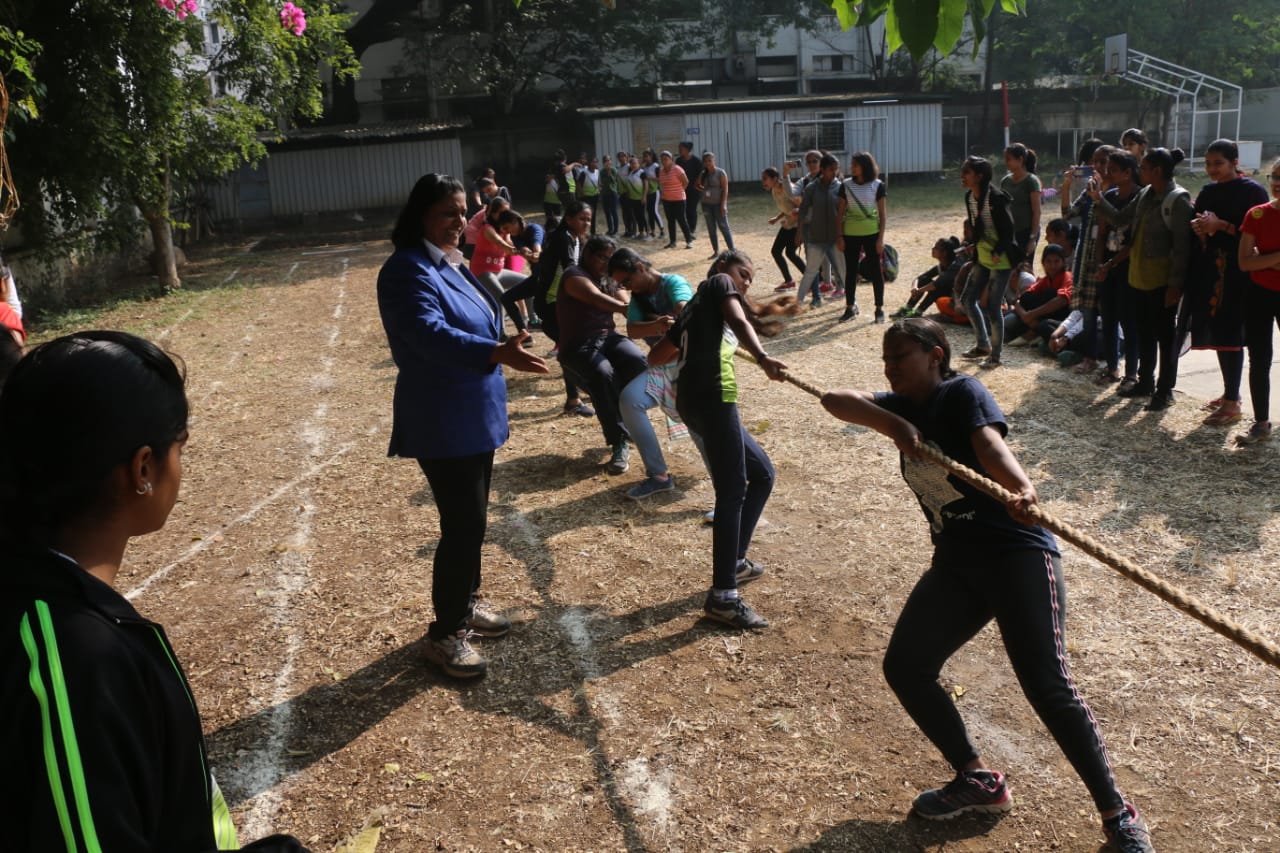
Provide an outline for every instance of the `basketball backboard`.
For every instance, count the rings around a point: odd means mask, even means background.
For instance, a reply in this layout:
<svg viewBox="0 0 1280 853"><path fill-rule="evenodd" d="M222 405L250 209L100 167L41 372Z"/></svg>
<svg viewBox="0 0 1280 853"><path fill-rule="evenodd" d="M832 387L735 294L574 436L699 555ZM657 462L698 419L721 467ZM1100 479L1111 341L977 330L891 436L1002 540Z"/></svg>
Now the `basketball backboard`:
<svg viewBox="0 0 1280 853"><path fill-rule="evenodd" d="M1106 37L1104 51L1104 75L1125 76L1127 60L1127 33Z"/></svg>

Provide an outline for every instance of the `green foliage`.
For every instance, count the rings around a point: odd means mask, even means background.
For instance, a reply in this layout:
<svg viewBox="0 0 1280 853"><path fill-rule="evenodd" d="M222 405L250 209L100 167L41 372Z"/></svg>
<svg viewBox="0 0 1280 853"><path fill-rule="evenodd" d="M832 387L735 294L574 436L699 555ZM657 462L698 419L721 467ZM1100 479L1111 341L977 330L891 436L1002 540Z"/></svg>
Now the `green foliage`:
<svg viewBox="0 0 1280 853"><path fill-rule="evenodd" d="M975 36L974 45L975 53L986 32L986 20L994 10L995 0L864 0L860 3L843 0L828 0L845 30L852 26L867 26L884 15L890 55L903 46L918 64L930 49L935 49L944 56L950 54L961 40L967 17ZM1012 15L1025 16L1027 0L1000 0L1001 10Z"/></svg>
<svg viewBox="0 0 1280 853"><path fill-rule="evenodd" d="M1100 77L1105 36L1127 32L1129 47L1242 86L1267 86L1280 84L1280 23L1273 0L1185 0L1155 15L1148 6L1104 0L1077 0L1071 3L1037 5L1034 15L1002 24L995 60L998 76L1025 86L1044 76L1058 74Z"/></svg>
<svg viewBox="0 0 1280 853"><path fill-rule="evenodd" d="M152 223L169 217L170 198L185 186L216 177L264 154L260 133L283 123L318 115L321 107L320 63L328 63L341 74L351 74L356 66L342 34L348 20L327 0L305 0L307 30L297 37L281 25L278 5L268 0L202 0L201 13L221 31L220 46L206 53L204 23L194 15L181 20L152 0L81 0L73 7L32 0L8 0L21 33L44 48L30 65L41 88L31 90L39 115L16 129L8 153L24 204L18 216L27 242L44 247L66 246L65 237L89 233L100 244L118 243L138 228L134 205Z"/></svg>
<svg viewBox="0 0 1280 853"><path fill-rule="evenodd" d="M43 90L36 79L33 64L42 46L21 32L0 24L0 73L3 77L11 102L11 119L28 119L38 117L37 99Z"/></svg>

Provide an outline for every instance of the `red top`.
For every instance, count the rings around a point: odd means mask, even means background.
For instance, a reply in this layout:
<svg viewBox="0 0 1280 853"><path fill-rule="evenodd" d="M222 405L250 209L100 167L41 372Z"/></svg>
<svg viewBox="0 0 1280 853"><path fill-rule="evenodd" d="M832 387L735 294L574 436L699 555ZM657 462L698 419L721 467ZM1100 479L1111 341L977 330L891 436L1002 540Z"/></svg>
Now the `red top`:
<svg viewBox="0 0 1280 853"><path fill-rule="evenodd" d="M1248 211L1240 227L1241 232L1253 235L1256 248L1261 255L1280 251L1280 212L1270 203L1254 207ZM1268 290L1280 291L1280 270L1273 269L1253 270L1249 274L1253 282Z"/></svg>
<svg viewBox="0 0 1280 853"><path fill-rule="evenodd" d="M4 329L17 331L21 336L24 343L26 339L26 333L21 319L13 309L7 302L0 300L0 324Z"/></svg>
<svg viewBox="0 0 1280 853"><path fill-rule="evenodd" d="M1053 295L1062 296L1069 301L1072 295L1073 287L1073 280L1071 272L1065 270L1057 277L1052 279L1046 276L1039 277L1023 294L1042 294L1049 298Z"/></svg>
<svg viewBox="0 0 1280 853"><path fill-rule="evenodd" d="M660 187L661 200L667 201L686 200L686 194L684 186L680 178L687 178L683 170L673 164L671 168L659 168L658 174Z"/></svg>

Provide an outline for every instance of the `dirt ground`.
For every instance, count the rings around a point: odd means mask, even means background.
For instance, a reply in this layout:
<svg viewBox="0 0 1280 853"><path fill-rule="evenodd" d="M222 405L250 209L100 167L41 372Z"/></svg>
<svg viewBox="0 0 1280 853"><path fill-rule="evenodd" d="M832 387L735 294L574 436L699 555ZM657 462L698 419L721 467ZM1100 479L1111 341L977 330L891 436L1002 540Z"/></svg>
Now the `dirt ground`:
<svg viewBox="0 0 1280 853"><path fill-rule="evenodd" d="M509 376L511 439L497 454L483 588L519 621L508 638L482 642L491 674L475 685L457 686L424 664L419 644L431 615L429 580L438 517L414 462L386 457L394 371L377 316L373 283L390 247L382 231L342 235L283 234L194 252L184 291L165 300L114 307L96 322L153 337L186 360L194 416L182 498L164 531L134 544L119 583L142 612L166 624L195 686L214 767L246 841L274 831L294 832L317 851L330 851L377 813L383 818L379 853L418 851L1097 851L1103 838L1086 791L1023 699L992 627L954 657L944 674L987 761L1007 772L1017 806L1007 817L932 824L907 816L912 797L951 775L885 686L879 664L897 612L929 557L926 526L887 439L829 418L812 398L742 363L743 417L777 466L778 481L752 552L769 570L745 595L772 625L755 636L723 630L698 618L709 578L711 485L688 441L667 448L681 489L637 505L621 494L643 476L638 457L622 477L603 473L607 453L594 420L562 417L560 376ZM1009 351L1005 368L982 375L1009 417L1012 444L1051 511L1269 638L1280 634L1277 448L1235 449L1225 431L1201 426L1197 400L1180 395L1172 410L1154 415L1023 349ZM1069 660L1106 737L1121 786L1144 812L1161 853L1280 850L1280 674L1068 546ZM882 388L879 329L865 315L843 326L834 306L796 318L768 347L798 375L824 387ZM939 192L939 208L891 215L889 241L901 249L903 276L889 288L889 308L897 308L936 238L959 230L960 192ZM760 273L753 292L766 299L777 282L763 200L743 201L729 215ZM701 280L709 252L703 231L694 251L643 248L661 270ZM968 329L956 328L956 349L971 345Z"/></svg>

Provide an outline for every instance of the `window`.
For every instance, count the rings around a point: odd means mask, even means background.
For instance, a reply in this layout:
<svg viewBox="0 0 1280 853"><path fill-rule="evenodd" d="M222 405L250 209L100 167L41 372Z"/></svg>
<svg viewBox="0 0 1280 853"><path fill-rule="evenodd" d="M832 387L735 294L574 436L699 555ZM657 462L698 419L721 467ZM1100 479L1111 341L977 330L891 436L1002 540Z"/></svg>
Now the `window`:
<svg viewBox="0 0 1280 853"><path fill-rule="evenodd" d="M823 73L840 72L846 70L845 65L845 56L838 54L834 55L815 55L813 58L813 69L815 73Z"/></svg>
<svg viewBox="0 0 1280 853"><path fill-rule="evenodd" d="M784 124L787 130L788 160L812 148L838 154L846 153L846 135L847 117L843 111L812 112L797 111L788 113Z"/></svg>

